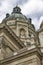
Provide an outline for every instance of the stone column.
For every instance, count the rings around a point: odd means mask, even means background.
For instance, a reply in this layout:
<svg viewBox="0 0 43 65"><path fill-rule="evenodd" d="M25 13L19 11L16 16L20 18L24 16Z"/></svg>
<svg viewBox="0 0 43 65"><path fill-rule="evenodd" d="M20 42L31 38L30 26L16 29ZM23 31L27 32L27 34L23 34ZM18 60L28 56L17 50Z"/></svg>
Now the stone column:
<svg viewBox="0 0 43 65"><path fill-rule="evenodd" d="M7 54L6 50L6 46L4 41L4 37L2 36L0 36L0 53L2 58L6 58L6 54Z"/></svg>
<svg viewBox="0 0 43 65"><path fill-rule="evenodd" d="M0 37L0 60L4 59L3 58L2 53L2 41L3 37L1 35Z"/></svg>

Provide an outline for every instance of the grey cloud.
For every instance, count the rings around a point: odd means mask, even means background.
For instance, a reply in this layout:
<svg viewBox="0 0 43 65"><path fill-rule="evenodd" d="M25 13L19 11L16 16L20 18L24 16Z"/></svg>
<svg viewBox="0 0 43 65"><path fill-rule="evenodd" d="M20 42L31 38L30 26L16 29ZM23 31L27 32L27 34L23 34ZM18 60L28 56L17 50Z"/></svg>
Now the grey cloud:
<svg viewBox="0 0 43 65"><path fill-rule="evenodd" d="M1 7L1 2L0 5Z"/></svg>
<svg viewBox="0 0 43 65"><path fill-rule="evenodd" d="M35 13L37 12L30 14L29 13L28 17L35 18L37 17L37 19L40 19L41 16L43 16L43 12L41 12Z"/></svg>
<svg viewBox="0 0 43 65"><path fill-rule="evenodd" d="M17 2L21 5L27 2L29 0L20 0Z"/></svg>
<svg viewBox="0 0 43 65"><path fill-rule="evenodd" d="M0 0L0 7L2 5L2 1Z"/></svg>

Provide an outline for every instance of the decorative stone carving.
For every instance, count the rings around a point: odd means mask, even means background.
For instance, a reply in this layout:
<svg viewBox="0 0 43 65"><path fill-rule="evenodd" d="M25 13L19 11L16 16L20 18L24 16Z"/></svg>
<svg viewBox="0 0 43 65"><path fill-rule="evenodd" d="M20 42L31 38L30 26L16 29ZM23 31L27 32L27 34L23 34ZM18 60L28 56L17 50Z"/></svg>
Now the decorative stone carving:
<svg viewBox="0 0 43 65"><path fill-rule="evenodd" d="M24 29L20 29L20 36L21 38L25 38L26 37L26 33Z"/></svg>
<svg viewBox="0 0 43 65"><path fill-rule="evenodd" d="M27 41L26 42L25 40L24 45L27 47L31 46L31 42Z"/></svg>

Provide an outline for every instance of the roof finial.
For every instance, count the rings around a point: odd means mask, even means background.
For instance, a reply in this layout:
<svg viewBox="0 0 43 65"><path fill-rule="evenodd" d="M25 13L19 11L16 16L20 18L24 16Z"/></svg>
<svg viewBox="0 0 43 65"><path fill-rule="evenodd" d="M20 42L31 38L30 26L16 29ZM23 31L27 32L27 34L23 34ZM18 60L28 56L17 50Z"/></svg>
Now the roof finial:
<svg viewBox="0 0 43 65"><path fill-rule="evenodd" d="M16 7L13 8L13 12L11 13L17 13L21 14L21 10L19 6L18 5L18 1L16 4Z"/></svg>
<svg viewBox="0 0 43 65"><path fill-rule="evenodd" d="M18 3L17 1L16 7L18 7Z"/></svg>

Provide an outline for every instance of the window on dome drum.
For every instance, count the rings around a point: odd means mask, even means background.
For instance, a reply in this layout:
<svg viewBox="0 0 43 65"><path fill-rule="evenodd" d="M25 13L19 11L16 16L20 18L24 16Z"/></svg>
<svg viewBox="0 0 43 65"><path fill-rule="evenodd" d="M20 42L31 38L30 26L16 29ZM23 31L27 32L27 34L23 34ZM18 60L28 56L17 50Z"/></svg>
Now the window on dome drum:
<svg viewBox="0 0 43 65"><path fill-rule="evenodd" d="M17 11L19 11L18 8Z"/></svg>
<svg viewBox="0 0 43 65"><path fill-rule="evenodd" d="M21 38L25 38L26 36L26 31L24 29L20 29L20 36Z"/></svg>

